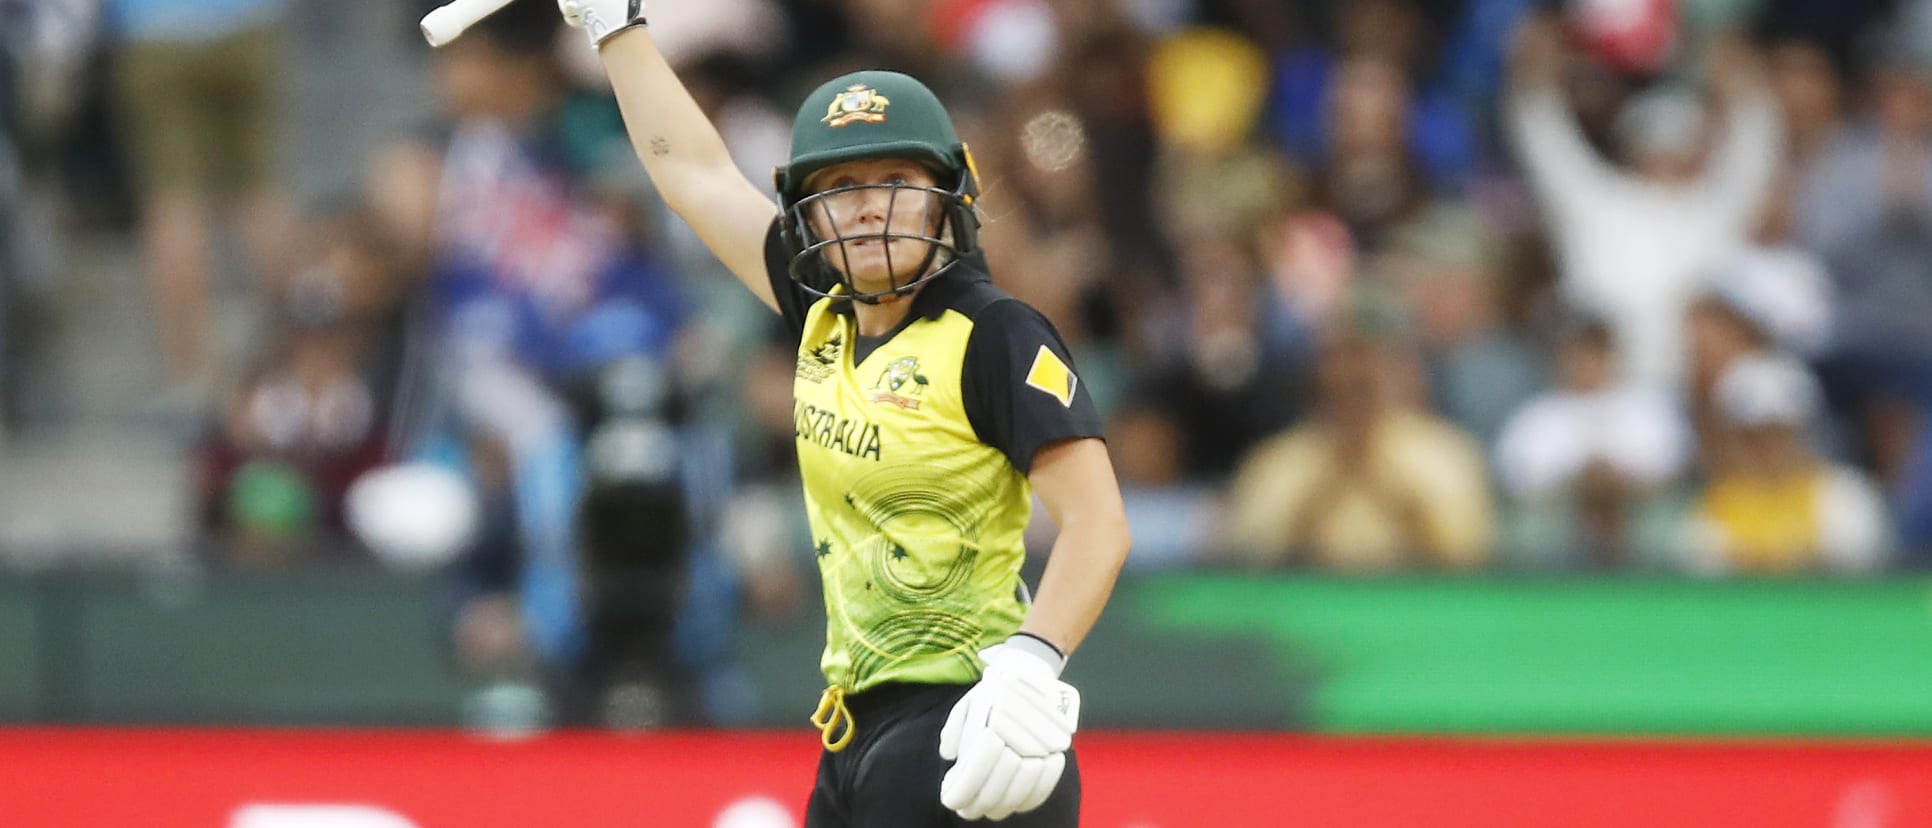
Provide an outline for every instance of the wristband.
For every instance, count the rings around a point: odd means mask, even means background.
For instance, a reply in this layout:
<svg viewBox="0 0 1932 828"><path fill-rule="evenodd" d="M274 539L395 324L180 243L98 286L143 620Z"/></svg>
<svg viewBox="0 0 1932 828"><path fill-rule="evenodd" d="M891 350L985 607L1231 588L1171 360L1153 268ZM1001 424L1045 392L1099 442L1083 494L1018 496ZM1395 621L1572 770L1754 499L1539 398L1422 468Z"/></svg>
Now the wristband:
<svg viewBox="0 0 1932 828"><path fill-rule="evenodd" d="M1067 656L1056 646L1040 636L1024 632L1017 632L1006 640L1005 644L1010 648L1021 651L1038 658L1051 668L1056 679L1060 676L1067 662Z"/></svg>

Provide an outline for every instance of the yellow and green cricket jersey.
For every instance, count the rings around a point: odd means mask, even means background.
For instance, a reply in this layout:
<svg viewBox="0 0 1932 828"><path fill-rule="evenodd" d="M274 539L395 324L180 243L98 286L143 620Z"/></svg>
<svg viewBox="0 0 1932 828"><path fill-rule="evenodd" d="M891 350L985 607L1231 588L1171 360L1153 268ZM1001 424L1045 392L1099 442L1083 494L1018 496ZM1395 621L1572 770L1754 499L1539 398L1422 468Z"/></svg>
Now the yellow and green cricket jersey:
<svg viewBox="0 0 1932 828"><path fill-rule="evenodd" d="M1101 436L1099 418L1059 336L1042 314L999 290L970 258L919 290L905 324L885 338L860 338L847 301L812 296L786 276L791 254L774 228L766 247L771 283L789 329L798 335L794 387L795 444L828 617L826 647L820 665L830 685L854 693L885 682L966 683L978 678L976 652L1016 632L1025 610L1019 574L1025 554L1022 536L1030 514L1031 492L1025 476L1037 448L1056 440Z"/></svg>

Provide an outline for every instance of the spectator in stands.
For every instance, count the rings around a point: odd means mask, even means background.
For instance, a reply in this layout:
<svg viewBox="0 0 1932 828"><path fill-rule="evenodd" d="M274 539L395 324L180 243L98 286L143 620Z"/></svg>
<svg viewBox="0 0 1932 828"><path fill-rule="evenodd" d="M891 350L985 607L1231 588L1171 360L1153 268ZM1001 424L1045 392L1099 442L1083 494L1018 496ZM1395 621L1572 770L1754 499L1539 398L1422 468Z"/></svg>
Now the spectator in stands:
<svg viewBox="0 0 1932 828"><path fill-rule="evenodd" d="M1932 313L1932 285L1927 263L1932 261L1932 87L1932 63L1909 43L1880 38L1867 79L1869 101L1863 114L1824 146L1802 181L1795 202L1797 241L1823 258L1838 298L1831 342L1820 358L1820 372L1835 413L1864 437L1856 448L1889 481L1895 481L1919 431L1920 413L1932 399L1932 332L1924 322Z"/></svg>
<svg viewBox="0 0 1932 828"><path fill-rule="evenodd" d="M1706 78L1727 116L1712 144L1702 103L1688 92L1661 87L1644 92L1617 116L1617 139L1626 164L1614 167L1590 148L1570 111L1560 82L1571 56L1558 23L1534 16L1520 29L1506 117L1520 163L1551 228L1562 267L1561 292L1571 305L1610 324L1624 352L1624 368L1635 382L1672 385L1682 377L1680 319L1690 300L1699 293L1699 278L1725 253L1746 239L1779 159L1780 130L1775 103L1757 74L1753 52L1739 40L1713 45L1707 57Z"/></svg>
<svg viewBox="0 0 1932 828"><path fill-rule="evenodd" d="M1634 385L1618 377L1614 336L1604 323L1588 320L1573 325L1558 342L1557 387L1530 400L1509 418L1494 449L1497 476L1511 500L1509 507L1510 547L1529 566L1602 568L1636 563L1638 554L1663 552L1659 527L1670 524L1658 516L1669 509L1670 487L1690 464L1691 434L1683 416L1668 396L1656 388Z"/></svg>
<svg viewBox="0 0 1932 828"><path fill-rule="evenodd" d="M1261 246L1291 327L1307 338L1347 315L1346 306L1362 294L1395 306L1396 312L1406 315L1397 272L1373 264L1406 237L1428 232L1427 226L1454 223L1465 208L1453 193L1438 192L1423 173L1420 159L1407 138L1408 103L1414 92L1399 60L1383 48L1365 48L1337 59L1320 122L1329 146L1319 165L1307 169L1309 205L1286 205L1285 220L1263 230Z"/></svg>
<svg viewBox="0 0 1932 828"><path fill-rule="evenodd" d="M1765 47L1769 80L1783 117L1788 152L1796 167L1803 169L1832 141L1842 124L1845 93L1836 58L1824 42L1799 35L1778 37Z"/></svg>
<svg viewBox="0 0 1932 828"><path fill-rule="evenodd" d="M0 0L0 440L11 425L54 418L62 392L46 356L61 323L56 312L64 240L55 231L68 207L59 195L75 199L74 188L56 172L71 149L78 113L89 90L87 66L96 53L99 25L97 0Z"/></svg>
<svg viewBox="0 0 1932 828"><path fill-rule="evenodd" d="M1412 358L1396 343L1351 330L1339 330L1323 345L1317 369L1317 412L1301 424L1256 446L1244 459L1228 490L1228 528L1223 544L1252 563L1275 565L1297 563L1343 571L1384 571L1408 568L1467 569L1487 563L1493 534L1493 516L1481 449L1470 436L1416 406Z"/></svg>
<svg viewBox="0 0 1932 828"><path fill-rule="evenodd" d="M1744 250L1732 254L1721 266L1714 268L1704 291L1693 301L1685 319L1689 366L1686 387L1689 416L1696 434L1701 467L1708 470L1723 467L1738 447L1732 445L1733 430L1726 427L1717 400L1717 384L1733 364L1748 356L1770 350L1799 354L1812 354L1828 340L1832 299L1828 281L1810 258L1762 250Z"/></svg>
<svg viewBox="0 0 1932 828"><path fill-rule="evenodd" d="M1740 449L1720 468L1712 469L1688 527L1688 567L1700 572L1778 574L1818 571L1862 573L1882 569L1890 552L1889 526L1884 500L1870 479L1859 471L1819 457L1808 445L1808 431L1820 410L1821 393L1816 380L1801 363L1785 355L1765 351L1738 359L1725 369L1716 386L1717 411Z"/></svg>
<svg viewBox="0 0 1932 828"><path fill-rule="evenodd" d="M1235 240L1208 236L1190 240L1181 250L1182 302L1164 312L1170 323L1158 326L1161 346L1143 359L1141 384L1134 395L1171 418L1179 430L1181 473L1190 480L1223 480L1255 443L1289 426L1302 406L1302 376L1309 361L1304 344L1284 329L1280 304L1263 299L1268 295L1252 255Z"/></svg>
<svg viewBox="0 0 1932 828"><path fill-rule="evenodd" d="M1408 143L1409 104L1415 94L1401 64L1376 50L1345 54L1336 64L1321 119L1327 139L1327 151L1311 172L1316 203L1342 221L1363 249L1380 250L1403 228L1442 207L1422 165L1423 160Z"/></svg>
<svg viewBox="0 0 1932 828"><path fill-rule="evenodd" d="M1291 174L1292 167L1275 149L1257 142L1255 128L1266 91L1266 55L1239 33L1218 29L1198 28L1181 31L1157 43L1148 60L1148 105L1159 147L1151 196L1161 226L1176 248L1202 236L1251 237L1264 221L1302 198L1299 176Z"/></svg>
<svg viewBox="0 0 1932 828"><path fill-rule="evenodd" d="M1365 94L1396 93L1377 102L1373 117L1387 119L1386 126L1413 183L1423 190L1455 189L1474 168L1476 148L1473 131L1451 93L1436 83L1436 56L1447 20L1435 14L1448 6L1407 0L1369 0L1334 4L1332 36L1308 41L1277 57L1269 116L1287 158L1316 170L1331 167L1358 151L1345 145L1356 139L1350 126L1334 126L1338 111L1357 110L1361 105L1348 100Z"/></svg>
<svg viewBox="0 0 1932 828"><path fill-rule="evenodd" d="M298 251L290 254L293 272L273 307L274 340L230 397L226 410L202 445L199 459L203 533L216 556L251 565L280 565L359 557L344 520L344 499L352 482L386 460L389 452L387 401L398 355L401 292L407 282L393 242L371 214L359 209L347 209L305 222Z"/></svg>
<svg viewBox="0 0 1932 828"><path fill-rule="evenodd" d="M281 103L282 0L108 0L108 17L121 44L115 81L119 116L140 192L141 242L150 277L170 392L162 400L177 411L191 411L208 402L221 373L217 320L211 306L220 263L216 255L219 228L235 226L246 244L249 267L262 284L272 290L284 273L284 248L295 216L281 185L276 145Z"/></svg>
<svg viewBox="0 0 1932 828"><path fill-rule="evenodd" d="M1452 422L1475 435L1485 446L1493 443L1505 417L1540 388L1548 369L1540 345L1513 328L1505 313L1505 258L1495 233L1481 212L1467 207L1440 207L1407 226L1391 240L1386 250L1368 259L1364 281L1397 301L1415 334L1426 369L1429 395L1436 409Z"/></svg>
<svg viewBox="0 0 1932 828"><path fill-rule="evenodd" d="M199 472L203 531L216 557L247 566L280 566L357 557L343 518L343 501L351 483L383 461L387 449L375 395L358 371L356 332L338 320L295 320L283 337L283 344L242 381L230 400L226 414L201 451Z"/></svg>
<svg viewBox="0 0 1932 828"><path fill-rule="evenodd" d="M408 295L420 286L421 274L411 269L398 239L369 206L357 204L321 214L305 224L297 242L289 247L299 257L274 298L282 320L297 325L340 327L347 334L355 365L375 396L378 408L387 413L392 407L403 355Z"/></svg>
<svg viewBox="0 0 1932 828"><path fill-rule="evenodd" d="M1805 247L1798 233L1797 198L1807 174L1843 127L1842 83L1835 62L1824 44L1817 40L1788 36L1773 41L1765 48L1770 85L1778 101L1787 140L1786 149L1759 212L1746 249L1733 258L1750 260L1747 266L1826 272L1819 251ZM1791 344L1806 359L1817 359L1826 343L1821 341Z"/></svg>

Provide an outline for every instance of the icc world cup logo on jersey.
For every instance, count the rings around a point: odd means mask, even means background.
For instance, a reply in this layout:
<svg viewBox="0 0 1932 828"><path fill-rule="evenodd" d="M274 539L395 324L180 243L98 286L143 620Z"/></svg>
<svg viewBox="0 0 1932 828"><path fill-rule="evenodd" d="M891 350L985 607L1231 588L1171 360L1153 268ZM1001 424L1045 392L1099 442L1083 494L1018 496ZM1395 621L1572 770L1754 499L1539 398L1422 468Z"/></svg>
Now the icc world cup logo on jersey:
<svg viewBox="0 0 1932 828"><path fill-rule="evenodd" d="M797 358L795 377L815 383L819 383L828 378L835 372L841 355L842 339L836 335L808 350L802 349Z"/></svg>
<svg viewBox="0 0 1932 828"><path fill-rule="evenodd" d="M889 403L906 410L916 410L920 408L922 395L929 385L929 379L919 372L919 358L911 356L898 358L884 369L867 397L868 401Z"/></svg>

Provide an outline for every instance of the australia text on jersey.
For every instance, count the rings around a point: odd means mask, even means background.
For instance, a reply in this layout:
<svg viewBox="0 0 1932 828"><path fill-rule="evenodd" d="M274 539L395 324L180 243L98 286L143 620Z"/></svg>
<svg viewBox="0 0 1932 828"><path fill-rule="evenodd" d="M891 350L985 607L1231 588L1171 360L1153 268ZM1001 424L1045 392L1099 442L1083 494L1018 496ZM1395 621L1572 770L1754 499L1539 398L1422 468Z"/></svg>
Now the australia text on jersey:
<svg viewBox="0 0 1932 828"><path fill-rule="evenodd" d="M863 419L856 419L840 416L834 411L795 401L794 410L795 436L825 448L842 452L855 457L881 460L880 426Z"/></svg>

